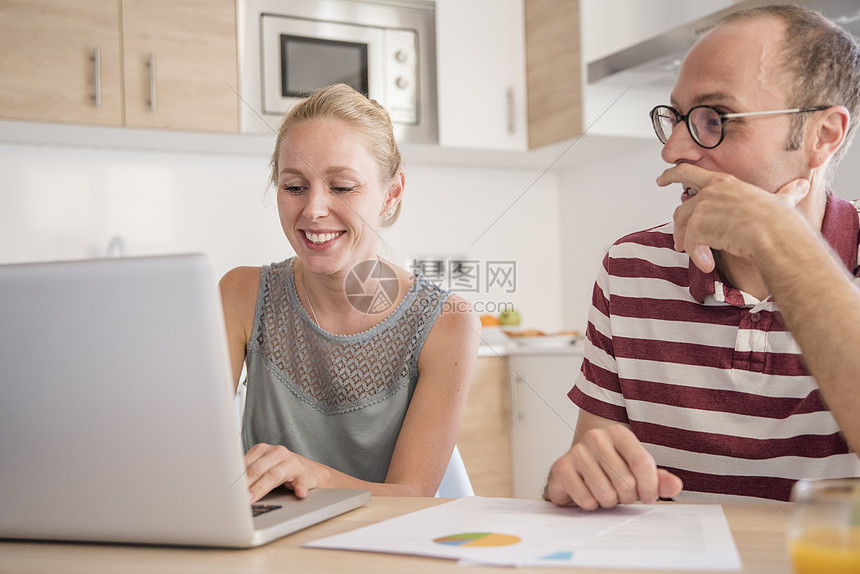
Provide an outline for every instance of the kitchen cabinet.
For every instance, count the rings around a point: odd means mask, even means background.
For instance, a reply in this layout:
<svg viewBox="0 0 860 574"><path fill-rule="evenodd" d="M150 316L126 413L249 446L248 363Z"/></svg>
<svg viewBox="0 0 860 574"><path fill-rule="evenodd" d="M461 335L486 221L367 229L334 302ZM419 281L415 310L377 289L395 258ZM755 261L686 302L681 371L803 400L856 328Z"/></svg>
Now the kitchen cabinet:
<svg viewBox="0 0 860 574"><path fill-rule="evenodd" d="M513 354L508 357L511 380L513 497L527 499L541 499L548 472L553 462L570 447L574 434L578 409L567 396L579 372L582 361L582 346L578 345L563 352L556 349Z"/></svg>
<svg viewBox="0 0 860 574"><path fill-rule="evenodd" d="M510 347L500 355L479 356L458 440L458 445L476 495L540 499L551 464L568 449L572 441L578 409L567 397L581 366L583 345L539 348Z"/></svg>
<svg viewBox="0 0 860 574"><path fill-rule="evenodd" d="M23 0L0 0L0 116L15 119L197 131L238 133L238 98L234 90L237 84L236 17L234 0Z"/></svg>
<svg viewBox="0 0 860 574"><path fill-rule="evenodd" d="M528 106L528 141L530 149L577 137L582 133L583 110L582 99L582 81L578 0L525 0L526 59Z"/></svg>
<svg viewBox="0 0 860 574"><path fill-rule="evenodd" d="M511 436L511 408L508 369L503 359L497 356L479 357L471 385L457 443L474 491L477 496L512 497Z"/></svg>
<svg viewBox="0 0 860 574"><path fill-rule="evenodd" d="M66 1L62 0L0 0L0 113L4 118L102 125L121 125L123 116L121 71L120 6L117 0Z"/></svg>
<svg viewBox="0 0 860 574"><path fill-rule="evenodd" d="M582 130L578 0L437 0L437 73L439 108L439 140L442 147L525 150L576 137Z"/></svg>
<svg viewBox="0 0 860 574"><path fill-rule="evenodd" d="M444 147L499 149L525 149L527 144L526 115L524 8L522 0L436 0L437 31L437 82L439 113L439 144Z"/></svg>
<svg viewBox="0 0 860 574"><path fill-rule="evenodd" d="M239 101L237 87L236 9L234 0L123 0L123 46L125 75L126 125L132 127L162 128L237 133Z"/></svg>

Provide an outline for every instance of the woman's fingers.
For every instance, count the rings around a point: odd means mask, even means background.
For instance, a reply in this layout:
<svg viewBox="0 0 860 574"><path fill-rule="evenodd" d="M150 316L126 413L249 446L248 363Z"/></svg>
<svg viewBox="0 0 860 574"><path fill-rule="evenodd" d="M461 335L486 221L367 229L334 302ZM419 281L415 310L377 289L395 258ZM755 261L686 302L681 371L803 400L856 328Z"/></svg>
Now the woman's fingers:
<svg viewBox="0 0 860 574"><path fill-rule="evenodd" d="M312 468L306 463L304 458L279 445L269 445L261 443L253 447L245 454L246 472L251 501L256 502L271 491L281 485L293 490L297 497L304 498L310 489L315 488L318 482Z"/></svg>

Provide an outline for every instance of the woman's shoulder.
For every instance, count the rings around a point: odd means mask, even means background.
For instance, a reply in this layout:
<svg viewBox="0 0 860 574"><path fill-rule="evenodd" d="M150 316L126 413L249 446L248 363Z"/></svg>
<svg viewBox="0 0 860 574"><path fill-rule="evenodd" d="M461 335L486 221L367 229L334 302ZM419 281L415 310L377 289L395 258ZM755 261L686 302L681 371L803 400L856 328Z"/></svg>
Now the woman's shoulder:
<svg viewBox="0 0 860 574"><path fill-rule="evenodd" d="M261 267L237 267L229 271L221 278L219 285L221 293L222 301L225 307L237 307L242 308L255 306L260 283L261 271Z"/></svg>
<svg viewBox="0 0 860 574"><path fill-rule="evenodd" d="M445 337L456 336L471 332L480 333L481 327L480 320L471 303L464 298L433 285L433 288L444 296L440 301L440 307L432 328L431 332L440 333Z"/></svg>
<svg viewBox="0 0 860 574"><path fill-rule="evenodd" d="M234 268L225 273L218 284L221 286L222 291L227 290L233 292L238 291L242 291L252 286L258 288L262 267L243 266Z"/></svg>
<svg viewBox="0 0 860 574"><path fill-rule="evenodd" d="M250 292L256 297L261 280L268 276L287 274L291 269L290 265L291 259L262 266L242 266L231 269L223 276L219 283L223 293L226 289L230 294Z"/></svg>
<svg viewBox="0 0 860 574"><path fill-rule="evenodd" d="M479 332L481 327L479 316L474 310L471 302L455 294L451 293L446 300L440 313L439 319L444 319L446 323L454 328L465 329L473 329L477 328Z"/></svg>
<svg viewBox="0 0 860 574"><path fill-rule="evenodd" d="M480 319L469 301L455 294L450 294L443 304L431 328L419 359L419 369L422 363L426 367L428 362L439 361L443 363L449 362L452 358L476 355L480 341L481 327Z"/></svg>

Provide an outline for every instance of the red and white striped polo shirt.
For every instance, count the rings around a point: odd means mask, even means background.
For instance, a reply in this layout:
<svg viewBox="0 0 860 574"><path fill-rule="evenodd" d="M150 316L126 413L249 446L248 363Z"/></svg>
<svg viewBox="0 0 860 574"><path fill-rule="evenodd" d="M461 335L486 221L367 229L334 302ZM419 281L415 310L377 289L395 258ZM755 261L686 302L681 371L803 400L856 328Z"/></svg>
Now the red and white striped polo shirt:
<svg viewBox="0 0 860 574"><path fill-rule="evenodd" d="M822 401L816 382L808 373L796 342L784 325L773 301L760 301L724 283L717 273L704 274L691 263L687 255L673 250L673 223L627 236L610 247L594 289L582 371L568 396L581 408L601 417L628 424L660 466L680 476L685 487L678 501L722 501L753 498L787 500L796 479L860 476L860 459L847 446L832 415ZM821 232L857 278L860 273L858 212L860 201L850 203L832 196L825 213Z"/></svg>

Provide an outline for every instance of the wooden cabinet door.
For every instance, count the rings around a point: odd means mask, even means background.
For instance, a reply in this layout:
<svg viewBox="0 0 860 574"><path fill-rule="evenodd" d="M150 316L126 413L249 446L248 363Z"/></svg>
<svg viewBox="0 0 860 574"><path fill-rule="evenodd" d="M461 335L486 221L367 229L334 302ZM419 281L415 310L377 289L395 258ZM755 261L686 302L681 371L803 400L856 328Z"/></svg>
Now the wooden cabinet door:
<svg viewBox="0 0 860 574"><path fill-rule="evenodd" d="M473 378L457 443L476 496L510 497L512 493L511 443L511 411L508 367L500 357L479 357Z"/></svg>
<svg viewBox="0 0 860 574"><path fill-rule="evenodd" d="M527 71L529 148L533 149L579 136L583 129L582 115L581 56L579 30L579 0L525 0L526 50Z"/></svg>
<svg viewBox="0 0 860 574"><path fill-rule="evenodd" d="M10 119L34 120L103 125L121 125L123 108L120 57L119 0L0 0L0 115Z"/></svg>
<svg viewBox="0 0 860 574"><path fill-rule="evenodd" d="M126 112L126 126L135 127L237 133L239 99L236 93L237 87L236 6L234 0L123 0L122 8Z"/></svg>

